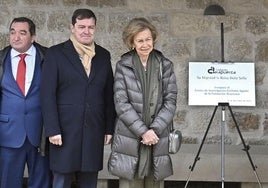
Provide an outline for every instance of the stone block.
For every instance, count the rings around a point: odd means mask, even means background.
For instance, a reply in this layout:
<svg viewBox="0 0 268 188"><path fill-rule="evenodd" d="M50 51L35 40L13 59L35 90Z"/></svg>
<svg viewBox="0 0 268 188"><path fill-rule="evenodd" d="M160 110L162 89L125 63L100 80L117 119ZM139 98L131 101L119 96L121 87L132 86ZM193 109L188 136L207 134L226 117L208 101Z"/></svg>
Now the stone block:
<svg viewBox="0 0 268 188"><path fill-rule="evenodd" d="M197 59L204 61L214 62L216 61L220 62L221 60L221 48L220 39L217 37L207 36L203 36L205 37L200 37L195 40L196 54Z"/></svg>
<svg viewBox="0 0 268 188"><path fill-rule="evenodd" d="M189 36L187 37L194 35L194 36L198 36L198 34L203 33L211 32L211 22L209 19L205 19L203 16L186 13L174 13L171 18L170 23L171 34L176 37Z"/></svg>
<svg viewBox="0 0 268 188"><path fill-rule="evenodd" d="M0 33L0 46L3 47L9 45L9 34L6 34Z"/></svg>
<svg viewBox="0 0 268 188"><path fill-rule="evenodd" d="M95 7L99 6L99 0L86 0L86 5L90 6L91 7Z"/></svg>
<svg viewBox="0 0 268 188"><path fill-rule="evenodd" d="M63 4L67 6L71 6L80 5L82 3L81 0L63 0Z"/></svg>
<svg viewBox="0 0 268 188"><path fill-rule="evenodd" d="M238 126L241 131L251 131L259 129L260 122L260 118L258 114L251 113L235 112L234 111L234 115ZM229 118L228 124L230 129L235 131L236 129L235 123L234 123L233 119Z"/></svg>
<svg viewBox="0 0 268 188"><path fill-rule="evenodd" d="M44 0L40 1L34 0L23 0L23 4L34 5L53 5L54 3L54 6L57 1L51 0Z"/></svg>
<svg viewBox="0 0 268 188"><path fill-rule="evenodd" d="M267 39L263 39L257 42L257 46L255 54L255 57L256 61L267 62L268 60L268 41Z"/></svg>
<svg viewBox="0 0 268 188"><path fill-rule="evenodd" d="M127 5L127 0L99 0L99 6L102 7L123 7Z"/></svg>
<svg viewBox="0 0 268 188"><path fill-rule="evenodd" d="M168 58L175 57L187 56L187 57L191 56L191 44L188 40L184 39L172 38L168 37L164 36L166 37L163 37L162 46L163 53L165 53L165 54ZM177 62L175 63L180 63L178 62Z"/></svg>
<svg viewBox="0 0 268 188"><path fill-rule="evenodd" d="M182 9L183 5L183 1L173 0L162 0L162 4L164 9Z"/></svg>
<svg viewBox="0 0 268 188"><path fill-rule="evenodd" d="M233 62L239 62L248 61L254 59L252 58L253 44L246 38L242 38L236 37L238 38L230 39L227 45L227 49L228 59Z"/></svg>
<svg viewBox="0 0 268 188"><path fill-rule="evenodd" d="M38 10L33 10L28 9L24 10L19 10L15 12L18 15L15 17L27 17L31 19L32 19L36 26L36 29L42 30L45 29L46 25L46 12Z"/></svg>
<svg viewBox="0 0 268 188"><path fill-rule="evenodd" d="M54 11L56 12L51 12L48 19L48 23L47 27L49 32L70 32L70 27L72 12L62 11Z"/></svg>
<svg viewBox="0 0 268 188"><path fill-rule="evenodd" d="M264 34L267 32L267 18L264 16L249 16L246 21L245 23L246 25L246 31L255 35L259 35Z"/></svg>
<svg viewBox="0 0 268 188"><path fill-rule="evenodd" d="M149 13L155 10L159 10L160 7L161 9L161 0L149 0L143 1L145 0L136 0L134 1L128 1L128 7L129 7L131 11L135 11L139 12L144 15L146 15L146 13Z"/></svg>
<svg viewBox="0 0 268 188"><path fill-rule="evenodd" d="M257 11L258 12L260 11L261 7L260 2L258 1L242 0L238 0L234 1L230 0L228 4L229 4L228 9L229 9L233 12L248 13Z"/></svg>

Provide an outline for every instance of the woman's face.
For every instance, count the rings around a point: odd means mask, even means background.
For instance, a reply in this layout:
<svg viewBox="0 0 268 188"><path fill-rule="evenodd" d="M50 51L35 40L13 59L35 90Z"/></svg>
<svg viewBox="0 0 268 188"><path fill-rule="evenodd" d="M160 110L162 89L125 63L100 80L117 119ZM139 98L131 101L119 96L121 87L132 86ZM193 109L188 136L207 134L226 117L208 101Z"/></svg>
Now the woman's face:
<svg viewBox="0 0 268 188"><path fill-rule="evenodd" d="M145 29L137 34L134 38L133 45L135 46L132 46L136 49L137 53L142 61L147 61L148 58L150 53L153 49L153 39L151 31L149 29Z"/></svg>

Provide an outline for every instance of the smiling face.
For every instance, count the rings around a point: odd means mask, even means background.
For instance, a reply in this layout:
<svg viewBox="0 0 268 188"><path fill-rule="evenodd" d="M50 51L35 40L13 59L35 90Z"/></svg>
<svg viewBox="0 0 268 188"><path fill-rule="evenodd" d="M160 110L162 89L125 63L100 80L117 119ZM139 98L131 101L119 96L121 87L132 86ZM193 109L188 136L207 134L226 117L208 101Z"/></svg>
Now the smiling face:
<svg viewBox="0 0 268 188"><path fill-rule="evenodd" d="M134 38L133 43L134 46L133 46L136 50L141 60L141 61L146 62L148 58L150 53L153 49L153 39L151 31L149 29L145 29L137 34Z"/></svg>
<svg viewBox="0 0 268 188"><path fill-rule="evenodd" d="M12 48L21 53L23 53L27 51L35 40L35 35L31 35L29 29L29 24L26 22L15 22L11 25L10 30L10 44Z"/></svg>
<svg viewBox="0 0 268 188"><path fill-rule="evenodd" d="M94 36L96 28L95 22L94 18L86 18L84 19L76 19L76 22L73 26L71 23L71 31L74 36L79 43L86 45L91 45L94 41Z"/></svg>

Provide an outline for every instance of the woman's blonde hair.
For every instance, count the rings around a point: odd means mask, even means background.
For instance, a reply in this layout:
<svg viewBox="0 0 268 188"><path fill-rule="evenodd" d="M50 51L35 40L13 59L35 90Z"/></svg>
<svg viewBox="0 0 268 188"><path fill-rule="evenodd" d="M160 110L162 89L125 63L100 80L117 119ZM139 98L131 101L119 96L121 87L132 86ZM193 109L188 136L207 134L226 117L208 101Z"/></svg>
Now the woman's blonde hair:
<svg viewBox="0 0 268 188"><path fill-rule="evenodd" d="M123 41L130 50L133 49L134 37L139 33L145 30L145 29L149 29L151 31L154 44L156 41L156 40L158 33L154 25L151 24L147 19L143 18L133 18L125 28L122 35Z"/></svg>

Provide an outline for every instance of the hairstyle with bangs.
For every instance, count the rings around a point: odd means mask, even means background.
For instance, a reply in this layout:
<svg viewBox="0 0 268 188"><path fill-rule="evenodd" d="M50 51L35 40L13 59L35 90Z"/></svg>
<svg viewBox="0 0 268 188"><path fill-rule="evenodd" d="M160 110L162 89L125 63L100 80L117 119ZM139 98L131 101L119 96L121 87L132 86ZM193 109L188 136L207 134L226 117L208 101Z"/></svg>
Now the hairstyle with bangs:
<svg viewBox="0 0 268 188"><path fill-rule="evenodd" d="M134 37L139 33L147 29L148 29L151 31L153 40L153 43L155 43L158 35L158 33L154 25L153 25L146 19L142 17L140 18L136 18L132 19L129 23L125 28L122 35L123 41L128 48L129 50L133 49Z"/></svg>

